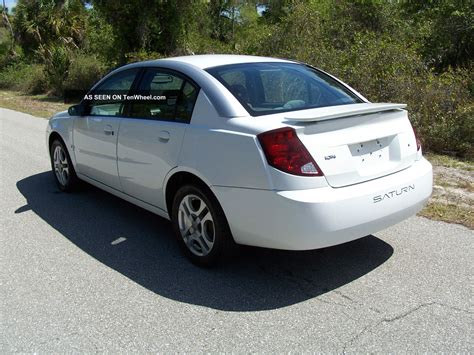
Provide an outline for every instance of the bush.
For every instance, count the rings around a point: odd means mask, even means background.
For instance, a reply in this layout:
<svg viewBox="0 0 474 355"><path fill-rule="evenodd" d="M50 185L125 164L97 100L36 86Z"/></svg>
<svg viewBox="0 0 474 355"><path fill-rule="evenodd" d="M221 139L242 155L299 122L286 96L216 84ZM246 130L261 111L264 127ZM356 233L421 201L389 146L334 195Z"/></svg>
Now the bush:
<svg viewBox="0 0 474 355"><path fill-rule="evenodd" d="M425 150L468 158L473 158L474 116L474 108L471 95L468 88L468 71L459 70L446 72L441 75L436 75L430 72L424 81L417 84L411 92L412 97L406 100L409 104L409 110L412 122L419 131Z"/></svg>
<svg viewBox="0 0 474 355"><path fill-rule="evenodd" d="M58 46L54 45L52 46L40 51L44 58L45 66L45 71L46 77L48 81L48 87L53 95L60 96L63 94L64 88L64 83L66 78L68 74L69 67L71 62L71 51L65 47L60 45Z"/></svg>
<svg viewBox="0 0 474 355"><path fill-rule="evenodd" d="M0 72L0 89L18 90L18 84L24 76L23 69L24 71L24 64L14 64L16 65L11 65L3 68Z"/></svg>
<svg viewBox="0 0 474 355"><path fill-rule="evenodd" d="M53 58L47 61L47 65L39 64L28 64L20 62L9 65L0 70L0 89L5 89L17 91L27 94L37 94L51 92L56 95L61 95L64 89L75 90L87 90L97 81L103 76L107 69L104 63L94 56L82 54L78 54L70 60L69 57L63 58ZM53 63L61 64L54 68ZM67 70L64 69L67 65Z"/></svg>
<svg viewBox="0 0 474 355"><path fill-rule="evenodd" d="M19 90L25 93L34 95L44 93L48 91L48 84L45 73L44 65L37 64L33 64L28 67L27 71L28 73L21 86Z"/></svg>
<svg viewBox="0 0 474 355"><path fill-rule="evenodd" d="M79 54L72 58L67 77L64 83L64 89L69 90L87 90L103 76L107 69L106 65L96 57L92 55L83 54Z"/></svg>
<svg viewBox="0 0 474 355"><path fill-rule="evenodd" d="M125 58L127 63L131 63L136 62L151 60L159 59L164 57L163 55L157 52L150 52L143 50L142 51L136 52L132 52L125 54Z"/></svg>
<svg viewBox="0 0 474 355"><path fill-rule="evenodd" d="M257 53L294 59L312 64L337 76L359 91L372 102L394 102L407 103L410 119L422 141L424 150L470 158L473 154L474 120L473 110L472 71L463 69L451 70L439 75L427 67L424 60L414 45L407 44L406 38L393 36L391 31L387 33L377 33L373 31L353 31L350 39L331 22L327 20L322 10L316 6L300 4L280 23L276 25Z"/></svg>
<svg viewBox="0 0 474 355"><path fill-rule="evenodd" d="M93 8L87 11L87 17L86 28L84 38L84 44L83 50L88 53L92 53L112 64L117 65L120 57L118 52L117 39L114 35L113 28L110 23L107 22L105 18L100 15L95 7L91 7Z"/></svg>
<svg viewBox="0 0 474 355"><path fill-rule="evenodd" d="M19 63L5 67L0 73L0 88L18 91L29 94L39 94L47 91L47 82L44 71L44 66L39 64L32 64L28 65L23 63Z"/></svg>

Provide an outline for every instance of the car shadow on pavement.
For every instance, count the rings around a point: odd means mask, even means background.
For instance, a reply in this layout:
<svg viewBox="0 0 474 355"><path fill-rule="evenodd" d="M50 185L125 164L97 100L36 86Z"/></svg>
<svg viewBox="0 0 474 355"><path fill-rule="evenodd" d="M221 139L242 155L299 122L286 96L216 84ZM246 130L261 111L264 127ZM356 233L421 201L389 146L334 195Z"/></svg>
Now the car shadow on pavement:
<svg viewBox="0 0 474 355"><path fill-rule="evenodd" d="M85 186L75 193L60 193L56 187L51 172L44 172L23 179L17 183L17 187L27 200L27 205L18 207L15 213L31 210L87 254L133 281L161 296L178 301L228 311L253 311L274 309L291 305L313 298L344 285L372 271L392 256L394 250L390 245L374 236L370 236L335 247L303 252L291 252L248 247L242 249L234 259L219 267L212 269L204 269L194 266L183 257L174 239L170 223L164 219L89 185Z"/></svg>

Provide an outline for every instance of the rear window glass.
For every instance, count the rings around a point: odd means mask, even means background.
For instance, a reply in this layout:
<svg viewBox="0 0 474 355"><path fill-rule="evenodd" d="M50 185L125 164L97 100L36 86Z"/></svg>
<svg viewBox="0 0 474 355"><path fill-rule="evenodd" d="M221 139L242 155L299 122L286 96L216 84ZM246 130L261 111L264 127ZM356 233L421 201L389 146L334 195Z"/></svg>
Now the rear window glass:
<svg viewBox="0 0 474 355"><path fill-rule="evenodd" d="M256 116L291 111L322 107L360 103L364 102L353 93L328 75L304 65L295 63L243 63L210 68L206 70L223 84L242 104L252 116Z"/></svg>

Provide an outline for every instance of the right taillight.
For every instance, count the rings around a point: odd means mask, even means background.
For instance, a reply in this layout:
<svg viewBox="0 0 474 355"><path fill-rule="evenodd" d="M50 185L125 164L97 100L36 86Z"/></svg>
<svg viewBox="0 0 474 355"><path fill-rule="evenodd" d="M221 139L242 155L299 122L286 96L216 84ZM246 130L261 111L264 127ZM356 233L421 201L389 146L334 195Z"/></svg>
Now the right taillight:
<svg viewBox="0 0 474 355"><path fill-rule="evenodd" d="M421 141L418 139L416 130L412 125L412 127L415 137L417 149L417 151L420 151L421 149Z"/></svg>
<svg viewBox="0 0 474 355"><path fill-rule="evenodd" d="M265 154L268 164L277 169L290 174L301 176L323 176L322 172L306 148L298 137L295 130L289 127L286 127L259 134L257 137Z"/></svg>

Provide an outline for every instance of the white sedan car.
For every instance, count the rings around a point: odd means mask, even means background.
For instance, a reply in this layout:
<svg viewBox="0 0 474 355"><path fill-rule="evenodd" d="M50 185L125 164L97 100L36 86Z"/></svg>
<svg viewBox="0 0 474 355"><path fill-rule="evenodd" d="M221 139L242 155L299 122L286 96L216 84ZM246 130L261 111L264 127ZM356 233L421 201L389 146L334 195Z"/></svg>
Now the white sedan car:
<svg viewBox="0 0 474 355"><path fill-rule="evenodd" d="M303 250L327 247L363 237L406 219L421 209L432 192L432 166L422 156L421 148L410 123L404 104L371 103L355 90L329 74L305 64L273 58L230 55L204 55L172 58L129 64L111 72L96 84L81 103L52 117L47 128L47 143L55 178L61 191L71 191L80 179L172 221L178 242L187 256L198 265L210 265L221 259L236 244L291 250Z"/></svg>

